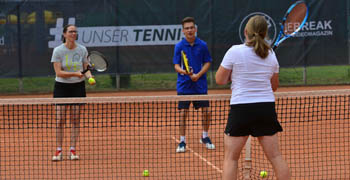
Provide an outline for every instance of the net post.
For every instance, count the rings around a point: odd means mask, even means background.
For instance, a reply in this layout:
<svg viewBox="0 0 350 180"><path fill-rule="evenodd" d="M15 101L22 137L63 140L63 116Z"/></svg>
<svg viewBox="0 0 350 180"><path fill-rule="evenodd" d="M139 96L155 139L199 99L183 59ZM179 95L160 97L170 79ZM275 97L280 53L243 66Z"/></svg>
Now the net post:
<svg viewBox="0 0 350 180"><path fill-rule="evenodd" d="M251 151L251 136L249 136L246 143L245 148L245 158L244 163L243 176L244 180L250 180L250 174L252 166Z"/></svg>

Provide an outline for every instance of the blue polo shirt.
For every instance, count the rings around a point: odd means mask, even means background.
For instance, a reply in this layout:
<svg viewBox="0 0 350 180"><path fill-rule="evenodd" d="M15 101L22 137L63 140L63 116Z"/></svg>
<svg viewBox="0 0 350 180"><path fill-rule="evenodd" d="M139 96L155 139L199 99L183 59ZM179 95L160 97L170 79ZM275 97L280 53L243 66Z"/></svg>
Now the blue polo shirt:
<svg viewBox="0 0 350 180"><path fill-rule="evenodd" d="M181 51L184 51L187 56L189 62L189 66L193 69L193 73L197 73L201 70L203 65L208 62L212 61L207 45L205 42L196 37L193 47L188 43L184 37L181 41L175 45L175 50L173 60L173 64L179 64L184 70L185 68L182 59L181 55ZM177 84L177 94L207 94L208 87L207 82L206 73L201 76L197 82L193 82L189 76L182 74L178 73Z"/></svg>

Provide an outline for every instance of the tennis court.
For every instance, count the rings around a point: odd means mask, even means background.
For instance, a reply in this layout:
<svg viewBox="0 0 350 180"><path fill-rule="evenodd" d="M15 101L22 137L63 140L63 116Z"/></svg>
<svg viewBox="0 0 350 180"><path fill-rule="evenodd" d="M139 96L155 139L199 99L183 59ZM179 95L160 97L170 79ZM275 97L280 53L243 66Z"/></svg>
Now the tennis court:
<svg viewBox="0 0 350 180"><path fill-rule="evenodd" d="M147 168L153 178L162 178L166 174L168 178L173 176L175 180L180 177L197 177L220 176L220 165L217 159L222 151L208 151L199 144L201 125L197 120L191 120L189 130L193 136L188 136L189 153L179 154L175 153L175 149L178 143L176 139L177 129L176 103L165 102L161 103L126 103L108 103L88 104L84 105L81 125L80 142L78 149L81 159L77 161L69 161L66 156L63 162L52 162L51 158L55 150L55 119L54 106L41 104L37 105L2 106L1 123L2 135L1 158L1 176L10 179L96 179L111 179L115 178L130 179L142 178L142 171ZM69 147L70 123L66 125L65 133L66 151ZM198 117L198 111L190 117ZM219 133L213 131L213 139ZM216 124L212 129L218 129Z"/></svg>
<svg viewBox="0 0 350 180"><path fill-rule="evenodd" d="M201 131L201 113L195 110L191 110L187 126L187 153L175 153L178 142L178 123L179 115L176 108L180 97L170 95L154 97L147 96L113 97L101 97L81 99L53 100L49 98L33 99L29 98L8 100L2 99L0 104L0 160L0 179L176 179L221 179L224 150L223 145L223 132L229 107L229 95L210 95L204 98L211 101L212 124L210 128L210 135L213 142L216 146L216 150L207 150L199 142ZM278 115L284 130L280 135L281 150L291 169L293 179L350 179L349 155L350 145L349 94L347 90L330 91L321 91L290 93L286 92L277 93L278 98L276 104ZM63 161L53 163L51 159L56 147L55 123L55 104L62 103L78 103L84 103L81 107L80 138L77 150L81 160L73 161L67 159L70 137L70 125L69 120L66 125L63 151L65 156ZM268 171L268 179L276 179L271 167L256 140L252 138L250 151L243 151L240 162L240 172L239 179L244 179L244 171L249 179L259 179L259 171L264 170ZM149 177L143 177L141 172L146 169L150 171ZM202 97L192 96L193 100Z"/></svg>

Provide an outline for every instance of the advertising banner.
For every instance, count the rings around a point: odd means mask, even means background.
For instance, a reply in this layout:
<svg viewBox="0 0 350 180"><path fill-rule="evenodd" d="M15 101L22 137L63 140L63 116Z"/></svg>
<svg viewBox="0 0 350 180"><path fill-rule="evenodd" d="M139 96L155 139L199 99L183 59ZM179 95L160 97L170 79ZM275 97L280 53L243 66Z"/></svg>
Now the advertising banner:
<svg viewBox="0 0 350 180"><path fill-rule="evenodd" d="M208 44L209 50L213 58L213 64L211 70L216 71L226 51L233 45L244 43L244 27L249 18L255 15L263 15L269 23L269 44L274 41L280 29L279 25L285 12L294 0L275 0L263 1L259 0L231 1L195 0L191 1L181 0L174 1L168 0L139 1L109 0L85 0L17 1L3 0L0 4L0 77L17 77L50 76L54 75L53 67L50 62L53 48L61 44L62 32L64 25L73 24L78 27L78 38L77 42L87 47L89 51L96 50L102 52L110 62L110 67L106 73L113 74L156 73L174 72L172 61L174 45L183 39L181 20L187 16L191 16L195 18L198 30L197 36ZM276 52L281 67L317 66L328 65L344 65L349 64L349 31L350 27L349 12L350 6L347 0L332 1L322 0L308 0L309 12L309 18L305 25L295 37L287 40L280 45Z"/></svg>

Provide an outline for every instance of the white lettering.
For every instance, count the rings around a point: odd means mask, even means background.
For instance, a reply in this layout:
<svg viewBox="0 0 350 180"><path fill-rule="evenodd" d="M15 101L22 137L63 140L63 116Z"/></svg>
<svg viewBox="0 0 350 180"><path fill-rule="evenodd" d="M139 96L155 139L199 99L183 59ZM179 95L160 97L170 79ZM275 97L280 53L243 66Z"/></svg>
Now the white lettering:
<svg viewBox="0 0 350 180"><path fill-rule="evenodd" d="M285 34L290 34L296 30L300 25L300 23L287 23L285 29L284 30Z"/></svg>
<svg viewBox="0 0 350 180"><path fill-rule="evenodd" d="M331 36L333 35L333 31L310 31L308 32L299 32L294 36L297 37L305 37L316 36L314 37L321 36Z"/></svg>
<svg viewBox="0 0 350 180"><path fill-rule="evenodd" d="M328 20L330 21L324 21L324 26L325 30L330 29L328 30L332 30L331 24L332 20Z"/></svg>
<svg viewBox="0 0 350 180"><path fill-rule="evenodd" d="M324 29L323 24L321 21L318 21L316 29Z"/></svg>
<svg viewBox="0 0 350 180"><path fill-rule="evenodd" d="M316 22L314 21L310 21L309 24L309 29L312 30L316 30L315 27Z"/></svg>
<svg viewBox="0 0 350 180"><path fill-rule="evenodd" d="M311 30L315 31L324 30L332 30L332 25L331 27L332 20L325 20L323 21L314 21L306 22L302 29L302 31L306 31Z"/></svg>
<svg viewBox="0 0 350 180"><path fill-rule="evenodd" d="M324 36L333 36L332 20L322 20L318 21L312 21L306 22L300 32L296 33L295 37L309 37L313 36L317 37Z"/></svg>
<svg viewBox="0 0 350 180"><path fill-rule="evenodd" d="M305 23L302 29L300 30L304 31L308 31L309 30L308 27L308 22L305 22Z"/></svg>

